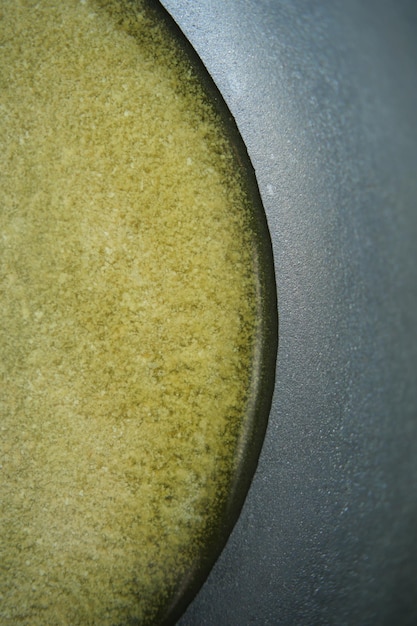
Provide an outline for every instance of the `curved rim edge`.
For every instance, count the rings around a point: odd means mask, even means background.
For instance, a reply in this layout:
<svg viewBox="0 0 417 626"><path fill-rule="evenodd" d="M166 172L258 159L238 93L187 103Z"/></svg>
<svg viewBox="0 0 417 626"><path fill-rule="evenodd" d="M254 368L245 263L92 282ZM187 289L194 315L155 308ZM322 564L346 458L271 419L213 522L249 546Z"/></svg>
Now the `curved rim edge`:
<svg viewBox="0 0 417 626"><path fill-rule="evenodd" d="M181 580L168 606L163 607L156 622L160 626L171 626L177 622L198 593L224 548L239 517L256 470L266 431L274 393L278 345L278 303L272 242L255 172L235 119L205 65L173 17L159 0L146 0L146 5L165 25L191 64L208 97L213 104L224 126L228 139L235 149L237 165L241 171L246 194L249 200L251 215L251 228L253 235L254 263L256 274L257 304L259 320L255 344L255 353L251 375L250 391L246 407L245 415L238 440L235 466L228 496L218 516L219 521L207 540L204 550L185 578Z"/></svg>

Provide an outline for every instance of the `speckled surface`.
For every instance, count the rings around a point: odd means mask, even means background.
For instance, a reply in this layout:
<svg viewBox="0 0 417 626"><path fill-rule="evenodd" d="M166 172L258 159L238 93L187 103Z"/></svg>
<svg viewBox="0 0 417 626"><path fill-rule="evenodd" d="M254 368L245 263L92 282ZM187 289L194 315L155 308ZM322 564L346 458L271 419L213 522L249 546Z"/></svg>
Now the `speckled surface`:
<svg viewBox="0 0 417 626"><path fill-rule="evenodd" d="M185 32L210 71L237 120L258 177L273 240L279 298L280 340L275 399L260 463L240 519L212 574L180 622L181 626L225 626L311 624L416 624L417 620L417 170L417 5L407 0L332 1L270 0L247 1L201 0L164 0L164 4Z"/></svg>
<svg viewBox="0 0 417 626"><path fill-rule="evenodd" d="M241 459L253 458L259 450L272 393L276 350L276 302L265 294L273 260L264 243L257 204L235 133L207 99L205 89L156 16L136 1L136 12L123 0L42 0L34 4L24 0L0 5L0 88L0 626L111 626L160 624L191 578L202 577L214 560L213 546L219 546L235 518L232 512L247 481Z"/></svg>

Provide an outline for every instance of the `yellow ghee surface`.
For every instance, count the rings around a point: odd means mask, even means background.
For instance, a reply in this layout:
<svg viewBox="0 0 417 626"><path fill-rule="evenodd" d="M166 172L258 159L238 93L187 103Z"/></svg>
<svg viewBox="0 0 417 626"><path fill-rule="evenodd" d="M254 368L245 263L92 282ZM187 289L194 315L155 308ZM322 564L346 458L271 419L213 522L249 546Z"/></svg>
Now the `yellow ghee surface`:
<svg viewBox="0 0 417 626"><path fill-rule="evenodd" d="M150 624L196 558L229 490L248 390L256 327L256 301L252 246L247 203L229 143L218 117L169 32L139 3L91 0L1 0L0 5L0 489L0 624L36 626Z"/></svg>

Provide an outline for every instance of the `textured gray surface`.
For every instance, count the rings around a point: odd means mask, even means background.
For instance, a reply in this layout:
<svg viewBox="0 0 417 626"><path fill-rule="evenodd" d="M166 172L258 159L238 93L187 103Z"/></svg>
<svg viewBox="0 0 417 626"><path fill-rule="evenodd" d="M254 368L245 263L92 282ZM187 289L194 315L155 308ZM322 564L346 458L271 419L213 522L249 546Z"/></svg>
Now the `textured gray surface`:
<svg viewBox="0 0 417 626"><path fill-rule="evenodd" d="M260 463L240 519L210 577L179 623L183 626L354 624L417 624L417 3L403 0L166 0L162 1L197 50L235 116L255 168L273 240L279 300L280 340L275 398Z"/></svg>

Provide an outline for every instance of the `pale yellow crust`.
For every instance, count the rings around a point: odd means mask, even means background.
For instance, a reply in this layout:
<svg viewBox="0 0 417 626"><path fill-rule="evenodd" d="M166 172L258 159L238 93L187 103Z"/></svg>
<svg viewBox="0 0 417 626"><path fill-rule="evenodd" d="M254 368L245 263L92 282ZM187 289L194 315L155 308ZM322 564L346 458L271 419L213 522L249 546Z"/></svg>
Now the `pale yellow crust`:
<svg viewBox="0 0 417 626"><path fill-rule="evenodd" d="M119 625L134 619L147 624L196 555L227 491L234 460L236 440L245 406L255 334L255 294L252 245L245 199L238 176L233 175L233 155L213 110L165 34L142 10L125 12L121 3L89 0L2 0L0 7L0 261L1 330L0 339L0 625ZM124 24L116 15L127 15Z"/></svg>

